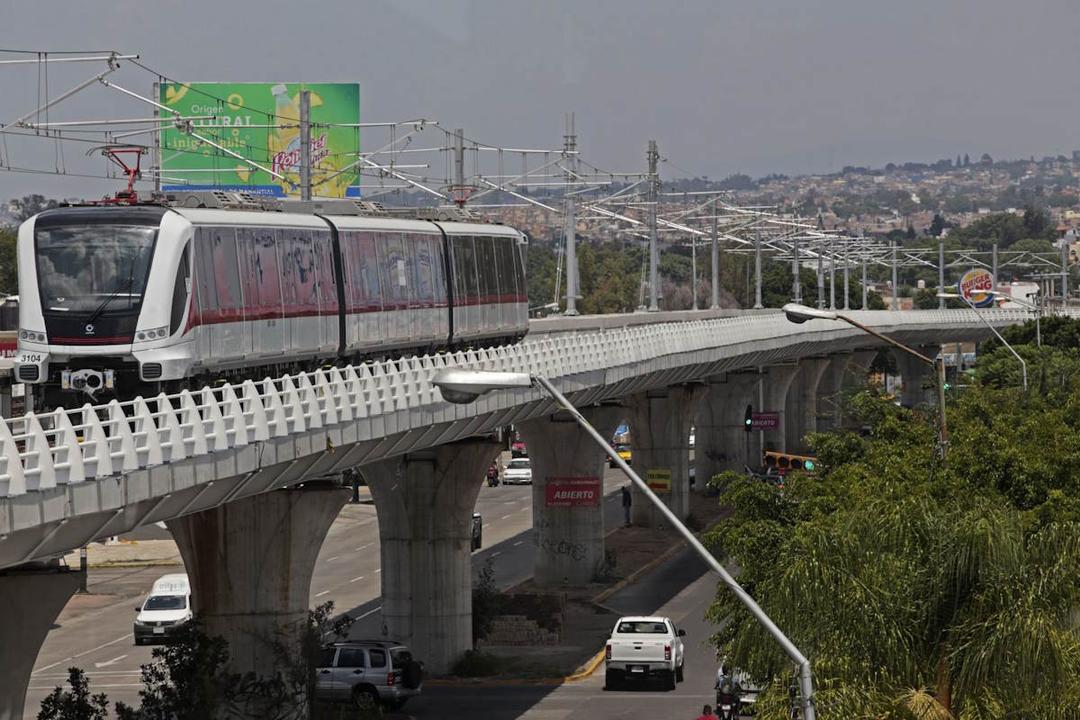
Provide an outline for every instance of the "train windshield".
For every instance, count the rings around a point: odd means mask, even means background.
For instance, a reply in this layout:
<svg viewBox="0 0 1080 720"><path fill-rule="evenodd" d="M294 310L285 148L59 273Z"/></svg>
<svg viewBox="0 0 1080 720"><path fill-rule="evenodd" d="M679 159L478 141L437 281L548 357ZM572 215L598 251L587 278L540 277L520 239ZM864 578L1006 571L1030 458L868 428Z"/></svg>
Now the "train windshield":
<svg viewBox="0 0 1080 720"><path fill-rule="evenodd" d="M120 312L137 312L141 304L148 276L157 228L142 226L89 224L85 225L64 225L38 229L35 234L37 272L44 313L72 313L80 315L102 315Z"/></svg>

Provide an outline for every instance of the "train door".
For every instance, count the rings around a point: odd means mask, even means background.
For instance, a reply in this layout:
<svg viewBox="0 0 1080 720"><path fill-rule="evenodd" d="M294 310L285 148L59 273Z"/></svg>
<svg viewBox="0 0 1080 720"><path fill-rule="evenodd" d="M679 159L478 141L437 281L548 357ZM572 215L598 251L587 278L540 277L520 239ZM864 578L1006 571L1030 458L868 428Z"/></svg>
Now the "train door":
<svg viewBox="0 0 1080 720"><path fill-rule="evenodd" d="M235 228L230 227L205 228L210 235L210 257L217 302L216 315L212 313L210 357L213 365L235 365L252 351L250 333L245 332L244 300L240 279Z"/></svg>
<svg viewBox="0 0 1080 720"><path fill-rule="evenodd" d="M294 228L281 229L282 236L281 249L282 291L286 321L285 340L290 355L301 356L312 356L319 345L319 310L314 256L310 231Z"/></svg>
<svg viewBox="0 0 1080 720"><path fill-rule="evenodd" d="M278 231L272 228L254 227L238 230L237 239L240 256L247 318L252 337L252 355L261 360L280 358L285 349L281 286L281 275L278 248Z"/></svg>
<svg viewBox="0 0 1080 720"><path fill-rule="evenodd" d="M320 351L327 356L336 353L339 341L338 300L337 280L333 263L332 239L329 231L316 230L311 232L314 252L319 311Z"/></svg>

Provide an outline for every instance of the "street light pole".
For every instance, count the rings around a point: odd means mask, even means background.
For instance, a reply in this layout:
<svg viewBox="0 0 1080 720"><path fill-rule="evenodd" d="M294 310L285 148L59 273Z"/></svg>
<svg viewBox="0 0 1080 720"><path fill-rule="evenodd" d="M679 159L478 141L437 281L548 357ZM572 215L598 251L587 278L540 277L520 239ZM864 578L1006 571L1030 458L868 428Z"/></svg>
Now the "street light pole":
<svg viewBox="0 0 1080 720"><path fill-rule="evenodd" d="M1007 341L1003 337L978 311L974 304L969 300L967 296L961 293L939 293L939 297L943 299L948 298L959 298L974 312L981 322L987 326L997 338L1021 364L1022 372L1022 383L1025 394L1027 393L1028 387L1027 365L1025 361ZM996 295L996 292L991 292L986 294Z"/></svg>
<svg viewBox="0 0 1080 720"><path fill-rule="evenodd" d="M607 441L551 382L542 376L522 373L495 373L476 371L447 369L437 373L432 382L442 390L444 399L454 402L470 402L489 390L539 385L564 409L608 455L631 481L671 524L776 641L798 668L803 720L815 720L816 716L813 699L814 693L810 662L755 601L738 583L683 523L618 454Z"/></svg>
<svg viewBox="0 0 1080 720"><path fill-rule="evenodd" d="M820 310L793 304L785 304L782 309L789 320L796 323L802 323L812 319L838 320L845 322L922 361L936 371L938 381L939 423L939 451L943 466L947 461L948 434L945 399L945 369L943 356L935 360L841 313Z"/></svg>

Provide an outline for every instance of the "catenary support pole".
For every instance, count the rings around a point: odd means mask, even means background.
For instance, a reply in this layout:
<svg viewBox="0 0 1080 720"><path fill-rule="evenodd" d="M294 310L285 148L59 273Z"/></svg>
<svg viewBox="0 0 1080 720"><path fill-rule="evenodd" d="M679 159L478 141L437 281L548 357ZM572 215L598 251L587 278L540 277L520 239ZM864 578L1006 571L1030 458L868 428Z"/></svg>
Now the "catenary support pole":
<svg viewBox="0 0 1080 720"><path fill-rule="evenodd" d="M755 309L763 309L762 292L762 249L761 244L760 227L755 230L755 301L753 307Z"/></svg>
<svg viewBox="0 0 1080 720"><path fill-rule="evenodd" d="M938 245L938 268L939 280L938 284L939 302L939 309L945 309L946 305L945 298L939 296L945 292L945 267L944 244L944 240L940 238Z"/></svg>
<svg viewBox="0 0 1080 720"><path fill-rule="evenodd" d="M850 277L849 238L845 237L842 242L843 252L843 290L844 294L843 303L843 310L850 310Z"/></svg>
<svg viewBox="0 0 1080 720"><path fill-rule="evenodd" d="M829 293L830 301L829 306L831 310L837 310L836 297L836 264L835 239L830 235L829 246Z"/></svg>
<svg viewBox="0 0 1080 720"><path fill-rule="evenodd" d="M711 300L710 309L719 309L719 257L718 234L718 220L715 200L713 206L713 218L711 244Z"/></svg>
<svg viewBox="0 0 1080 720"><path fill-rule="evenodd" d="M898 284L897 243L892 240L891 247L891 263L892 285L891 309L895 311L899 309Z"/></svg>
<svg viewBox="0 0 1080 720"><path fill-rule="evenodd" d="M649 210L648 214L649 236L649 302L648 311L653 312L659 311L658 300L659 296L658 287L658 239L657 220L659 197L659 180L657 167L659 156L656 140L649 140L647 155L648 169L648 202Z"/></svg>
<svg viewBox="0 0 1080 720"><path fill-rule="evenodd" d="M862 288L861 309L865 310L868 309L868 296L867 259L865 254L862 259L861 270L861 284Z"/></svg>
<svg viewBox="0 0 1080 720"><path fill-rule="evenodd" d="M578 286L579 279L576 252L576 201L571 189L576 180L576 137L574 127L574 113L567 113L566 118L566 131L564 137L564 159L567 169L565 173L566 186L564 192L564 234L566 253L566 315L571 316L577 315L576 301L579 295Z"/></svg>
<svg viewBox="0 0 1080 720"><path fill-rule="evenodd" d="M301 199L309 202L312 198L312 173L311 150L311 123L310 118L311 94L310 90L302 90L300 94L300 169Z"/></svg>
<svg viewBox="0 0 1080 720"><path fill-rule="evenodd" d="M793 253L792 265L793 283L793 290L794 302L802 304L800 269L799 246L798 237L794 238L792 247Z"/></svg>
<svg viewBox="0 0 1080 720"><path fill-rule="evenodd" d="M998 243L993 243L992 248L992 288L996 293L998 286L999 269L998 258Z"/></svg>
<svg viewBox="0 0 1080 720"><path fill-rule="evenodd" d="M823 253L820 246L817 251L817 307L824 310L825 304L825 290L823 264Z"/></svg>

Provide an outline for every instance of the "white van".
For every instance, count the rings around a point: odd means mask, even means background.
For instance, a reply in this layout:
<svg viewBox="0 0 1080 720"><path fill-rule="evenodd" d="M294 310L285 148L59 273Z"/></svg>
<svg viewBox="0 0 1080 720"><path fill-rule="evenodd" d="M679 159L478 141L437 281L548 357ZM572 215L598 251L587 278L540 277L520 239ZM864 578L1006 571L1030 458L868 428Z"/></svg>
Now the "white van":
<svg viewBox="0 0 1080 720"><path fill-rule="evenodd" d="M133 628L135 645L166 640L192 618L190 585L187 574L167 574L154 581L151 592L141 606L135 608L137 614Z"/></svg>

